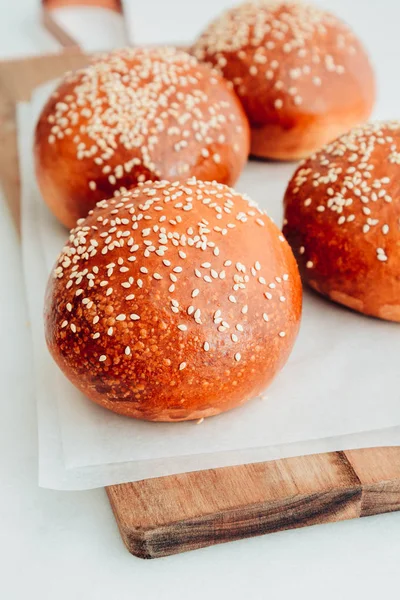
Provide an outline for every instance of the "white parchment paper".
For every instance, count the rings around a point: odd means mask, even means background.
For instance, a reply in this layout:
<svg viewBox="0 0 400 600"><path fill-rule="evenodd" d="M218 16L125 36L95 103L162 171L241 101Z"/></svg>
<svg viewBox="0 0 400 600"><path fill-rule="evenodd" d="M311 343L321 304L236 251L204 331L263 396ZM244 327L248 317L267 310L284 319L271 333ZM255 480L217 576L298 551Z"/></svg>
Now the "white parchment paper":
<svg viewBox="0 0 400 600"><path fill-rule="evenodd" d="M49 85L38 89L31 104L20 106L18 117L21 162L23 245L25 273L34 344L39 422L40 485L64 489L78 489L187 471L331 450L400 443L400 399L400 370L397 365L400 352L400 329L398 325L367 318L330 303L309 292L305 292L303 320L299 337L289 362L262 399L256 399L240 408L201 423L155 424L136 421L113 414L90 402L75 390L53 363L45 346L42 321L43 296L47 278L68 234L52 217L42 201L35 182L32 160L32 132L38 114L49 92ZM236 188L251 195L280 225L282 216L282 197L288 180L295 168L295 164L285 164L250 161Z"/></svg>

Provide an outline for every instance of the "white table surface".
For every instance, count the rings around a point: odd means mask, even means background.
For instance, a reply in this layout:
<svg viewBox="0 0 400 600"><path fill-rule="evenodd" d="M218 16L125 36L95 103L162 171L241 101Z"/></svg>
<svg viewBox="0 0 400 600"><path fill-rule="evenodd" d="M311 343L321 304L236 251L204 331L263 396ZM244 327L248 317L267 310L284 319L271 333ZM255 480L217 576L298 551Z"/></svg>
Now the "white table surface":
<svg viewBox="0 0 400 600"><path fill-rule="evenodd" d="M400 548L400 513L276 534L233 543L154 561L143 561L129 555L123 546L104 491L100 489L87 492L57 492L37 488L36 420L32 376L32 361L18 240L5 204L1 198L0 205L0 371L2 382L0 422L0 597L5 600L36 599L46 600L115 599L224 599L272 600L301 599L373 598L397 595ZM0 0L0 58L54 50L58 46L37 24L37 3L33 0ZM379 2L332 0L330 5L361 28L365 16L371 28L374 20L370 4L376 6L374 10L387 15L389 25L375 29L374 47L387 65L395 65L399 55L396 29L400 11L397 1L383 0ZM386 98L380 102L389 107L394 98Z"/></svg>

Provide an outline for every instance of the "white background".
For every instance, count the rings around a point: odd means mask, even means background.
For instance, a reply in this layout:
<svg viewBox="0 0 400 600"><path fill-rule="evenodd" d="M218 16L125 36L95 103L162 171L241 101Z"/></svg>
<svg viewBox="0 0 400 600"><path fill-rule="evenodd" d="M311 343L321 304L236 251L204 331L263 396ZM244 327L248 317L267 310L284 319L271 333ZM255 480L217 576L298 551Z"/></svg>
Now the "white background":
<svg viewBox="0 0 400 600"><path fill-rule="evenodd" d="M37 488L36 419L32 385L32 361L18 242L5 203L0 201L0 373L2 384L0 419L0 598L6 600L35 599L48 600L92 600L180 599L287 600L294 597L302 599L372 598L398 595L398 582L400 547L400 513L276 534L260 538L242 541L155 561L143 561L130 556L123 547L103 489L84 492L56 492ZM400 5L397 0L333 0L322 2L351 22L367 43L379 69L380 96L379 113L389 116L400 116L400 84L396 85L399 55L398 28ZM37 21L38 6L34 0L0 0L0 58L54 50L58 47L40 28ZM179 15L179 7L192 5L191 0L131 0L130 12L142 10L140 18L144 23L158 14L159 6L166 4ZM218 9L218 0L197 3L197 12L202 5ZM169 36L179 32L175 19L168 23ZM148 30L161 32L161 15ZM90 46L96 46L95 29L91 20ZM399 114L393 112L397 105Z"/></svg>

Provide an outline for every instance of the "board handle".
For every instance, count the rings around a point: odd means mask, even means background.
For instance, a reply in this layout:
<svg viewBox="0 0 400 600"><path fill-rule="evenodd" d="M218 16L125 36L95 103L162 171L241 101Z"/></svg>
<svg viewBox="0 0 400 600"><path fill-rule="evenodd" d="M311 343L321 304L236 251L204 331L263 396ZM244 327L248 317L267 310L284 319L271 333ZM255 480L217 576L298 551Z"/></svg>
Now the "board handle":
<svg viewBox="0 0 400 600"><path fill-rule="evenodd" d="M108 9L120 14L123 20L125 31L127 34L127 27L122 2L121 0L42 0L42 23L47 31L58 41L65 50L75 50L80 48L79 43L66 31L56 22L53 15L53 11L59 8L68 7L91 7Z"/></svg>

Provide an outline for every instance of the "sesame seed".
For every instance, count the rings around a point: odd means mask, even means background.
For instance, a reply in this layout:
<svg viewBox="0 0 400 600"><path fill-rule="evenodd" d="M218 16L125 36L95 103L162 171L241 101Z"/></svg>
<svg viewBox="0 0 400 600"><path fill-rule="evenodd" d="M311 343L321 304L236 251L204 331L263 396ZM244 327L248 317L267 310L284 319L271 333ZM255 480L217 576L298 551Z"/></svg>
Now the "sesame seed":
<svg viewBox="0 0 400 600"><path fill-rule="evenodd" d="M187 326L183 324L180 324L177 326L179 330L183 331L187 331Z"/></svg>
<svg viewBox="0 0 400 600"><path fill-rule="evenodd" d="M99 358L99 362L103 362L106 361L107 358L106 355L101 355Z"/></svg>
<svg viewBox="0 0 400 600"><path fill-rule="evenodd" d="M210 348L210 346L208 342L206 341L203 346L204 351L208 352Z"/></svg>
<svg viewBox="0 0 400 600"><path fill-rule="evenodd" d="M181 362L179 366L179 370L182 370L186 368L187 364L186 362Z"/></svg>
<svg viewBox="0 0 400 600"><path fill-rule="evenodd" d="M285 338L286 334L284 331L280 331L279 334L279 336L283 338L284 336Z"/></svg>
<svg viewBox="0 0 400 600"><path fill-rule="evenodd" d="M234 356L235 359L238 363L241 359L241 355L238 351Z"/></svg>
<svg viewBox="0 0 400 600"><path fill-rule="evenodd" d="M129 346L126 346L125 351L125 355L129 356L131 354L131 350Z"/></svg>

